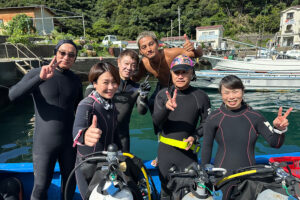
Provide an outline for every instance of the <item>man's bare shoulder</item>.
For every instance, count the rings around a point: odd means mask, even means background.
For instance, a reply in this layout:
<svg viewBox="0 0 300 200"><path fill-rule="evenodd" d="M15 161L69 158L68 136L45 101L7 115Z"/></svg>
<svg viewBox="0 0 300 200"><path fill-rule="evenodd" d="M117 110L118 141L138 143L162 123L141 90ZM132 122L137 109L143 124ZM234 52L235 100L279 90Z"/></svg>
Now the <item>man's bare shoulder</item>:
<svg viewBox="0 0 300 200"><path fill-rule="evenodd" d="M181 54L184 54L185 50L181 48L165 48L164 50L165 58L167 62L168 63L170 64L174 58Z"/></svg>
<svg viewBox="0 0 300 200"><path fill-rule="evenodd" d="M184 52L185 50L182 48L165 48L164 51L166 56L172 56L176 54L176 56L175 57L180 54Z"/></svg>

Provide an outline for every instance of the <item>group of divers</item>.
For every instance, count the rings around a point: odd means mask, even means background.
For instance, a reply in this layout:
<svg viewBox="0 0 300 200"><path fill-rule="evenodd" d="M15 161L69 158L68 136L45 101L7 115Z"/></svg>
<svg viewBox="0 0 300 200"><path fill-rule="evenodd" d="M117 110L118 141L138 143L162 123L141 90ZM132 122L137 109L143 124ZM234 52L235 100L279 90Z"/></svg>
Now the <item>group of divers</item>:
<svg viewBox="0 0 300 200"><path fill-rule="evenodd" d="M53 51L55 55L49 65L45 65L31 70L15 85L9 89L9 98L13 101L26 94L31 94L34 102L35 114L35 125L32 154L34 171L34 185L31 196L31 200L45 200L48 196L47 192L53 176L55 164L58 160L62 180L61 191L64 191L69 176L74 167L81 162L83 157L89 154L100 151L106 151L110 144L114 144L123 152L130 152L129 122L132 111L136 104L139 114L144 115L149 108L152 116L155 134L159 134L158 157L151 163L158 167L161 184L160 199L173 199L172 189L168 188L170 168L175 167L181 170L198 161L199 139L203 137L201 148L201 165L210 164L214 139L219 144L214 161L214 166L226 169L229 174L235 169L255 165L255 143L260 134L274 149L282 146L289 123L287 118L293 108L289 108L283 115L282 108L279 108L278 115L273 122L273 126L257 111L253 109L243 100L244 88L242 81L234 75L225 76L220 82L219 89L223 102L219 108L211 112L210 97L202 90L189 84L195 77L194 63L191 58L197 58L203 56L201 47L195 48L186 35L183 48L171 48L159 49L158 41L154 33L146 30L138 35L137 41L139 52L142 56L141 60L136 52L128 49L121 52L117 61L118 68L107 62L101 61L91 67L88 77L90 84L86 90L84 99L81 81L70 69L76 60L78 50L76 44L71 40L60 40ZM72 199L77 183L82 199L89 199L90 190L89 185L97 169L96 164L85 164L84 167L78 168L70 181L67 199ZM159 80L152 96L148 98L151 87L147 80L137 83L149 73ZM231 199L230 193L233 185L222 188L224 199ZM20 199L16 195L11 199Z"/></svg>

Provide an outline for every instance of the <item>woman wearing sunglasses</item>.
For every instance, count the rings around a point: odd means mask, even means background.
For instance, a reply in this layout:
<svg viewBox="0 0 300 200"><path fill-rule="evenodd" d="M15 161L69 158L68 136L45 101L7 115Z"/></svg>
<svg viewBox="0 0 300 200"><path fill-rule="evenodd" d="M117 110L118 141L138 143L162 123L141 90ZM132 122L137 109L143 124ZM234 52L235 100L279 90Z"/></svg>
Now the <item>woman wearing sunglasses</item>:
<svg viewBox="0 0 300 200"><path fill-rule="evenodd" d="M210 101L208 95L203 91L197 88L190 86L190 82L194 77L194 68L193 61L188 57L184 55L179 55L171 62L171 78L173 86L161 90L156 97L154 107L154 111L152 116L154 124L158 126L162 131L159 137L158 158L159 175L161 182L161 199L171 199L172 192L166 186L168 182L169 169L175 165L178 170L183 170L192 163L197 161L197 155L199 148L195 143L202 135L202 124L197 128L199 118L201 118L200 122L204 121L207 116L210 109Z"/></svg>
<svg viewBox="0 0 300 200"><path fill-rule="evenodd" d="M47 199L47 191L50 185L56 161L59 162L62 178L62 192L70 172L74 169L75 159L75 150L72 146L72 130L75 110L78 104L83 97L82 90L82 85L79 77L69 70L75 62L77 53L77 48L73 41L69 40L61 40L56 46L54 51L55 55L50 64L30 70L20 81L9 90L9 99L14 100L27 94L31 94L33 98L35 111L35 131L33 137L33 148L32 153L34 169L34 186L31 197L32 200L40 199L42 200ZM71 197L75 190L75 178L72 185L72 192L69 193Z"/></svg>

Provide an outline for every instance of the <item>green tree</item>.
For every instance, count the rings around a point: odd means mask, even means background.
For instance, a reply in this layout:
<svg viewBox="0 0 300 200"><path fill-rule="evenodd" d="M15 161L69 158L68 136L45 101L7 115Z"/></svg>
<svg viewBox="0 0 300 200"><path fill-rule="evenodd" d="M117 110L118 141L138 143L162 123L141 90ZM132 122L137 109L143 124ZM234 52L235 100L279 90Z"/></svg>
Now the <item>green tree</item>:
<svg viewBox="0 0 300 200"><path fill-rule="evenodd" d="M11 21L9 21L6 25L2 25L4 30L4 33L7 35L19 34L21 35L32 34L36 32L34 25L33 27L33 22L32 18L24 14L19 14L15 16L14 16Z"/></svg>
<svg viewBox="0 0 300 200"><path fill-rule="evenodd" d="M9 36L8 41L14 43L22 43L27 45L31 45L31 43L29 39L30 37L34 36L34 35L36 31L33 25L33 23L32 18L31 18L24 14L19 14L12 18L12 20L10 21L5 25L2 24L3 33Z"/></svg>

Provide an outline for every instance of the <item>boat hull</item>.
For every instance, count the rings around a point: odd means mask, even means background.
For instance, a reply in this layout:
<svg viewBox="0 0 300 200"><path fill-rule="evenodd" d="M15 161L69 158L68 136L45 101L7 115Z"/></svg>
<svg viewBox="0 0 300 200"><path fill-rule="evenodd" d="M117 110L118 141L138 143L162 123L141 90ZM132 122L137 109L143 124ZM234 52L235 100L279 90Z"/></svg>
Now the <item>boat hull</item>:
<svg viewBox="0 0 300 200"><path fill-rule="evenodd" d="M201 70L196 72L197 80L193 85L203 88L217 89L222 78L228 75L234 75L238 76L242 80L246 90L255 91L300 91L300 73L292 73L274 72L262 73L243 71L223 71L205 70Z"/></svg>
<svg viewBox="0 0 300 200"><path fill-rule="evenodd" d="M296 72L300 73L300 64L299 60L293 59L267 59L269 58L264 59L246 58L243 60L235 60L219 58L218 57L202 56L206 59L212 64L212 69L214 70L229 71L231 70L236 71L244 71L267 72Z"/></svg>

